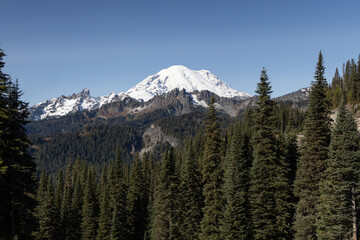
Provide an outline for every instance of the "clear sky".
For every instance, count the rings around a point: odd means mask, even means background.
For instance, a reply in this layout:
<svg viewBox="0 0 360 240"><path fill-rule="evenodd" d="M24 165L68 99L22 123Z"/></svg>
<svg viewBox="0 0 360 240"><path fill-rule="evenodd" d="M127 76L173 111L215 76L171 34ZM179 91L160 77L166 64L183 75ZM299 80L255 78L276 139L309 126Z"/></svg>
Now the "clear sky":
<svg viewBox="0 0 360 240"><path fill-rule="evenodd" d="M4 72L19 80L21 89L25 92L23 99L33 104L62 94L67 95L89 88L92 96L100 96L127 90L148 76L172 65L184 65L195 70L208 69L235 89L254 94L262 66L266 68L272 84L275 97L309 86L312 80L318 53L321 49L324 56L328 82L332 77L336 67L341 68L343 63L350 58L357 58L360 52L360 0L239 0L235 1L221 0L36 0L0 0L0 46L6 53Z"/></svg>

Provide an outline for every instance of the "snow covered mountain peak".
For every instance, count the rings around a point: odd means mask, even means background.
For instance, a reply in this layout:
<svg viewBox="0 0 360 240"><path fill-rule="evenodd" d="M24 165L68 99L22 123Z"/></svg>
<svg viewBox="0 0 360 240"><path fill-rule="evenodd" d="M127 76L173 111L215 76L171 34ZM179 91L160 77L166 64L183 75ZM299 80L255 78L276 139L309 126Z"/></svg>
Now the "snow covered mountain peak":
<svg viewBox="0 0 360 240"><path fill-rule="evenodd" d="M126 94L135 99L147 101L157 95L160 95L168 92L176 88L181 90L184 89L188 92L207 90L216 94L221 97L229 97L227 98L238 97L243 98L252 97L249 94L232 89L229 85L222 81L214 74L207 70L203 70L195 71L181 65L175 65L165 69L164 69L153 75L148 77L138 84L126 92Z"/></svg>
<svg viewBox="0 0 360 240"><path fill-rule="evenodd" d="M122 100L126 95L123 93L115 94L117 93L110 93L109 95L101 97L94 97L90 96L90 92L88 88L84 88L81 92L73 94L69 96L62 96L41 102L35 105L30 108L31 119L38 120L53 117L59 117L64 116L70 113L78 112L84 110L91 110L96 109L100 107L105 104L113 102L118 100Z"/></svg>

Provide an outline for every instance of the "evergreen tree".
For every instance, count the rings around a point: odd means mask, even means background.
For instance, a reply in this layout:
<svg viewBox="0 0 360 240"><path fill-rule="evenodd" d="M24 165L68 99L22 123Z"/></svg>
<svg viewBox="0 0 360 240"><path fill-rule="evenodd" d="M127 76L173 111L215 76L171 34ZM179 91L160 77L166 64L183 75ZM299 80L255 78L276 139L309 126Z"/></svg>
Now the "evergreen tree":
<svg viewBox="0 0 360 240"><path fill-rule="evenodd" d="M204 216L201 222L201 231L200 239L209 240L222 239L222 235L221 228L223 220L224 201L222 188L223 182L222 155L221 148L222 144L221 140L219 123L216 114L215 105L215 101L212 97L211 103L209 107L206 128L206 138L203 162L202 177L204 201L205 205L203 209Z"/></svg>
<svg viewBox="0 0 360 240"><path fill-rule="evenodd" d="M181 183L180 187L181 201L181 210L182 216L180 223L180 230L183 239L199 239L200 229L200 225L202 218L203 197L202 196L201 175L199 171L199 167L198 160L194 156L194 151L192 147L192 142L188 139L186 146L184 159L182 163L181 174Z"/></svg>
<svg viewBox="0 0 360 240"><path fill-rule="evenodd" d="M59 215L60 213L61 205L62 201L64 185L64 176L62 168L59 172L58 177L56 189L55 200L56 207L59 211Z"/></svg>
<svg viewBox="0 0 360 240"><path fill-rule="evenodd" d="M143 173L139 155L136 153L135 159L131 168L130 173L130 181L128 195L127 194L128 199L127 204L129 216L130 234L132 239L136 240L137 239L141 240L144 239L144 236L146 224L145 220L147 207L145 204L145 200L148 196L143 194L146 194L145 189L145 179Z"/></svg>
<svg viewBox="0 0 360 240"><path fill-rule="evenodd" d="M91 240L92 239L96 239L97 234L97 203L95 193L96 195L95 176L95 172L93 167L91 167L88 171L86 184L84 193L84 197L82 211L82 218L81 227L82 235L81 239Z"/></svg>
<svg viewBox="0 0 360 240"><path fill-rule="evenodd" d="M59 213L55 203L54 194L54 189L53 184L51 180L49 180L47 184L47 191L46 191L41 203L40 208L39 223L40 227L39 228L39 232L36 237L38 239L44 240L57 239L62 239L58 237L61 230L59 228Z"/></svg>
<svg viewBox="0 0 360 240"><path fill-rule="evenodd" d="M296 179L297 164L300 156L299 152L298 143L298 139L297 135L295 131L291 125L288 125L285 136L285 158L287 163L289 167L289 173L288 177L289 183L292 187L294 185L295 177Z"/></svg>
<svg viewBox="0 0 360 240"><path fill-rule="evenodd" d="M182 209L179 209L178 191L178 180L175 174L175 159L172 147L170 150L165 151L161 164L161 169L158 176L158 184L155 190L154 197L153 218L151 234L151 239L156 240L169 240L180 239L179 226L179 212Z"/></svg>
<svg viewBox="0 0 360 240"><path fill-rule="evenodd" d="M111 238L112 239L127 239L129 235L128 218L127 208L126 204L127 194L127 187L124 176L123 164L121 160L119 154L116 160L112 167L111 171L111 175L110 200L110 204L112 215Z"/></svg>
<svg viewBox="0 0 360 240"><path fill-rule="evenodd" d="M20 90L17 82L13 83L8 75L2 72L5 63L2 60L5 55L0 48L0 161L2 161L1 169L7 171L2 176L0 184L0 238L13 238L16 236L20 238L31 238L30 234L34 230L36 223L34 216L34 211L36 204L35 198L36 184L36 173L35 164L29 153L29 149L30 143L27 137L25 127L29 113L27 109L27 103L23 102L20 98L22 94Z"/></svg>
<svg viewBox="0 0 360 240"><path fill-rule="evenodd" d="M62 203L60 213L61 211L61 226L62 230L61 237L63 239L74 239L70 237L75 234L74 233L71 228L73 225L74 218L70 215L73 213L72 208L73 183L72 176L72 165L70 162L67 166L66 171L64 188L63 193Z"/></svg>
<svg viewBox="0 0 360 240"><path fill-rule="evenodd" d="M250 178L249 174L252 161L249 139L246 134L241 135L241 130L239 124L237 124L231 141L230 150L226 159L224 189L226 198L224 230L224 239L251 239L250 228L251 225L250 218L249 194Z"/></svg>
<svg viewBox="0 0 360 240"><path fill-rule="evenodd" d="M112 216L110 210L109 191L109 187L108 178L106 165L105 164L102 171L102 175L100 183L100 202L99 204L100 208L99 219L98 224L99 226L97 234L97 239L100 240L106 240L110 239L110 232L112 221Z"/></svg>
<svg viewBox="0 0 360 240"><path fill-rule="evenodd" d="M67 207L71 210L68 214L69 218L67 224L67 230L68 234L67 235L68 239L80 239L82 234L82 230L81 226L83 215L84 198L86 185L87 181L83 182L82 183L83 173L87 167L83 165L79 168L75 165L73 172L72 195L71 194L70 204L71 205Z"/></svg>
<svg viewBox="0 0 360 240"><path fill-rule="evenodd" d="M256 91L259 95L255 117L254 154L254 161L251 170L251 175L250 200L253 235L253 239L290 239L291 199L291 189L287 178L288 174L288 166L284 160L281 139L276 138L278 134L275 127L275 116L274 111L275 103L270 99L271 88L265 68L263 69L261 75Z"/></svg>
<svg viewBox="0 0 360 240"><path fill-rule="evenodd" d="M320 193L319 204L317 208L318 212L317 227L317 236L319 240L324 239L357 239L357 227L358 223L357 214L357 199L359 192L358 188L360 168L360 135L353 115L347 112L344 101L340 107L335 127L331 137L329 157L326 163L327 167L325 171L324 180L320 185Z"/></svg>
<svg viewBox="0 0 360 240"><path fill-rule="evenodd" d="M302 155L299 161L296 177L295 186L295 194L299 199L297 205L294 228L296 232L295 239L317 239L316 234L316 220L318 217L316 206L319 201L319 183L323 180L326 163L328 156L328 149L330 141L330 115L329 102L326 97L327 82L324 76L325 70L323 62L323 57L320 51L314 78L316 79L312 83L308 108L306 113L306 117L304 131L304 137L302 147Z"/></svg>

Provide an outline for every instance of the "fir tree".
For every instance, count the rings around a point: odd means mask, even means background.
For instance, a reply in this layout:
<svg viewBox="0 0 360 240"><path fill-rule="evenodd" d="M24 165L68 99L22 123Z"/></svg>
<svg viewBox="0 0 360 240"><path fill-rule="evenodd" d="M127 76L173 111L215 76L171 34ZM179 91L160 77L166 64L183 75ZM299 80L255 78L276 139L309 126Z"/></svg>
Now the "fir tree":
<svg viewBox="0 0 360 240"><path fill-rule="evenodd" d="M52 181L48 181L47 186L47 191L46 191L43 199L40 206L39 225L40 223L39 232L36 238L39 239L43 240L48 239L62 239L59 236L60 229L59 228L59 219L60 219L58 210L55 203L54 194L54 189Z"/></svg>
<svg viewBox="0 0 360 240"><path fill-rule="evenodd" d="M287 179L288 173L288 166L286 165L281 147L282 143L277 137L275 125L275 116L274 111L275 103L270 99L271 88L265 68L263 69L261 75L259 84L256 91L259 95L255 117L254 154L254 161L251 170L251 175L250 200L253 235L253 239L290 239L290 221L291 217L290 212L291 208L290 197L291 188Z"/></svg>
<svg viewBox="0 0 360 240"><path fill-rule="evenodd" d="M82 183L82 177L84 169L88 169L83 164L81 168L74 167L74 171L73 176L74 179L72 185L72 193L69 207L70 211L68 214L69 218L67 224L67 230L68 234L67 235L68 239L80 239L82 232L81 226L83 214L84 197L85 193L84 191L86 186L86 182Z"/></svg>
<svg viewBox="0 0 360 240"><path fill-rule="evenodd" d="M109 187L107 171L106 165L105 164L102 171L102 175L100 183L100 203L99 201L100 210L98 224L99 225L97 233L97 239L100 240L105 240L110 239L110 232L112 221L112 216L110 210L109 191Z"/></svg>
<svg viewBox="0 0 360 240"><path fill-rule="evenodd" d="M155 190L154 197L153 218L151 234L151 239L156 240L168 240L180 239L179 230L179 212L182 209L179 209L178 191L178 180L175 174L175 159L172 147L169 151L165 151L161 164L161 169L158 176L158 184Z"/></svg>
<svg viewBox="0 0 360 240"><path fill-rule="evenodd" d="M198 160L194 156L192 145L192 143L189 139L187 142L184 159L182 163L181 174L181 183L180 187L181 201L181 210L182 214L180 224L180 231L182 235L183 239L199 239L200 229L200 225L202 218L203 197L202 196L201 175L199 171L199 167Z"/></svg>
<svg viewBox="0 0 360 240"><path fill-rule="evenodd" d="M72 197L73 191L72 170L72 165L69 163L67 166L66 171L64 187L62 200L61 211L60 209L61 215L61 224L62 230L61 237L64 239L72 239L71 236L75 234L74 233L71 228L73 224L73 217L71 217L72 209Z"/></svg>
<svg viewBox="0 0 360 240"><path fill-rule="evenodd" d="M56 189L55 200L56 207L58 210L58 214L60 217L61 209L62 199L63 195L64 185L64 176L62 168L59 172L58 177Z"/></svg>
<svg viewBox="0 0 360 240"><path fill-rule="evenodd" d="M93 167L91 167L88 171L86 184L84 192L84 197L82 211L82 220L81 225L82 235L81 239L92 240L90 239L95 239L97 234L97 203L95 193L96 193L95 180L95 172Z"/></svg>
<svg viewBox="0 0 360 240"><path fill-rule="evenodd" d="M29 238L36 225L34 215L34 211L36 204L35 198L36 184L36 173L35 164L29 153L29 149L30 143L27 137L25 127L29 113L27 109L27 103L23 102L20 98L22 94L20 90L17 82L13 83L8 75L2 72L5 63L2 60L5 55L0 48L0 161L2 161L1 170L7 169L2 176L0 184L0 238L13 238L16 236L20 238Z"/></svg>
<svg viewBox="0 0 360 240"><path fill-rule="evenodd" d="M123 164L121 160L119 154L111 170L111 175L110 200L110 204L112 215L111 239L127 239L129 235L128 218L127 208L126 204L127 194L127 187L124 176Z"/></svg>
<svg viewBox="0 0 360 240"><path fill-rule="evenodd" d="M359 192L358 188L360 168L360 135L353 115L348 112L343 101L340 107L335 127L331 137L329 157L326 163L327 167L325 171L324 181L320 185L320 193L319 204L317 207L318 212L317 227L317 236L319 240L324 239L357 239L357 227L358 223L357 214L357 199Z"/></svg>
<svg viewBox="0 0 360 240"><path fill-rule="evenodd" d="M295 186L295 194L299 199L297 205L294 228L296 232L295 239L317 239L316 234L316 220L318 217L316 206L319 201L319 183L323 180L326 163L328 156L328 149L330 141L330 117L329 103L326 97L327 82L324 76L325 70L322 54L320 52L314 78L316 79L312 83L308 108L306 113L306 117L304 131L304 137L302 147L302 155L299 161L296 177Z"/></svg>
<svg viewBox="0 0 360 240"><path fill-rule="evenodd" d="M145 228L146 224L145 223L146 209L145 200L148 196L144 195L145 191L144 187L145 181L143 173L141 166L140 158L138 154L136 154L135 159L131 168L130 173L130 181L128 195L127 194L128 199L127 204L129 216L129 222L131 233L131 239L137 239L141 240L144 238Z"/></svg>
<svg viewBox="0 0 360 240"><path fill-rule="evenodd" d="M240 126L237 123L236 129L232 137L229 154L226 159L224 190L226 198L224 229L224 239L251 239L250 228L251 224L250 219L249 193L250 179L249 173L252 161L249 139L245 134L241 134Z"/></svg>
<svg viewBox="0 0 360 240"><path fill-rule="evenodd" d="M204 214L201 223L201 231L200 239L209 240L222 239L221 227L223 220L224 201L222 188L223 182L222 157L221 147L222 146L219 123L216 114L215 105L215 101L212 97L211 103L209 107L206 128L206 138L203 162L202 177L204 201L205 205L203 209Z"/></svg>

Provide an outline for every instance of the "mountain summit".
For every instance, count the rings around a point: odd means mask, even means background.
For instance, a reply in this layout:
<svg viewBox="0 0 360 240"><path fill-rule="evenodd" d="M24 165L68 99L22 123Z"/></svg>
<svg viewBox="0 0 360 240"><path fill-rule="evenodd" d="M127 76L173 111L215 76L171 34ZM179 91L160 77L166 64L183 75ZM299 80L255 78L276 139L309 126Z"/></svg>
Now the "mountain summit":
<svg viewBox="0 0 360 240"><path fill-rule="evenodd" d="M234 97L247 98L252 96L250 94L233 89L227 84L219 79L216 75L207 70L203 70L195 71L181 65L175 65L162 70L156 74L148 77L132 88L127 91L126 94L135 99L147 101L157 95L160 95L168 92L176 88L180 90L184 89L188 92L193 92L196 90L200 91L205 90L212 92L221 97L233 98Z"/></svg>
<svg viewBox="0 0 360 240"><path fill-rule="evenodd" d="M124 100L127 95L134 99L146 102L156 96L171 92L176 89L184 90L189 93L205 91L211 92L220 97L233 98L235 97L239 100L251 97L249 94L233 89L209 71L205 70L194 71L184 66L179 65L175 65L161 71L154 75L148 77L135 86L124 93L123 92L118 94L112 93L107 96L99 97L91 97L89 89L84 89L82 92L68 96L62 96L41 102L35 105L30 108L30 120L39 120L49 118L56 118L85 110L95 110L106 104ZM192 95L194 104L204 106L208 106L203 102L198 100L196 96Z"/></svg>

